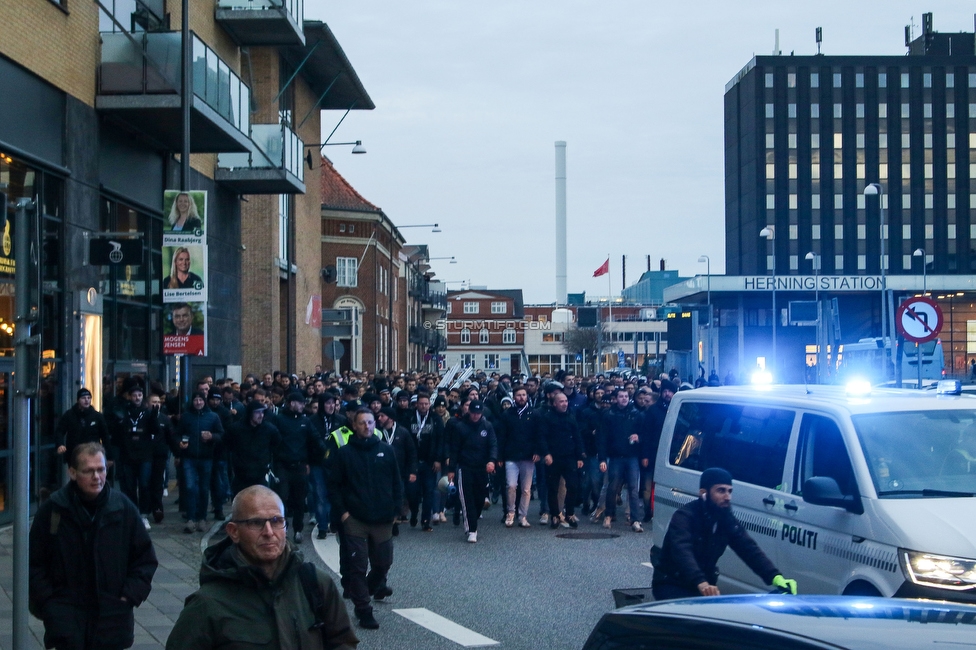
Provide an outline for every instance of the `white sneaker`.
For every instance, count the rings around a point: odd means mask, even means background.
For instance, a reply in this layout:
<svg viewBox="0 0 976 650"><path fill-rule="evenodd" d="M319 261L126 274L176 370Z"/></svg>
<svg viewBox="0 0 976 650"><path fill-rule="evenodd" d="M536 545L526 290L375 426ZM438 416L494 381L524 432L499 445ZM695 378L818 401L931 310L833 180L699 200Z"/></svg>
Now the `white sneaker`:
<svg viewBox="0 0 976 650"><path fill-rule="evenodd" d="M519 527L523 528L527 528L530 527L530 523L528 522L526 517L521 517L519 520Z"/></svg>
<svg viewBox="0 0 976 650"><path fill-rule="evenodd" d="M514 525L515 516L515 512L510 512L506 514L504 525L510 528Z"/></svg>
<svg viewBox="0 0 976 650"><path fill-rule="evenodd" d="M643 533L644 531L642 526L640 522L636 521L634 521L631 526L634 533Z"/></svg>
<svg viewBox="0 0 976 650"><path fill-rule="evenodd" d="M142 520L142 524L143 522L144 526L147 531L151 529L151 526L147 517L143 515Z"/></svg>
<svg viewBox="0 0 976 650"><path fill-rule="evenodd" d="M549 513L545 513L540 516L539 523L541 525L548 525L549 523Z"/></svg>
<svg viewBox="0 0 976 650"><path fill-rule="evenodd" d="M476 543L477 541L477 532L469 532L467 535L467 542L472 543Z"/></svg>

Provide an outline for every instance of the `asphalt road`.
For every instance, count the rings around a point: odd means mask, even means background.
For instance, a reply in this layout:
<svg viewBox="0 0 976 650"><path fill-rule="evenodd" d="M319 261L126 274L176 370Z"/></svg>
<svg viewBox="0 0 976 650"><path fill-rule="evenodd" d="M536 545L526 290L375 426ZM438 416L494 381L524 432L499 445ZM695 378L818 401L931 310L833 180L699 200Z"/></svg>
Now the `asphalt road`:
<svg viewBox="0 0 976 650"><path fill-rule="evenodd" d="M395 594L373 607L381 628L376 631L358 629L362 649L397 648L456 649L462 646L398 614L395 610L423 608L499 643L498 648L581 648L598 619L613 608L612 588L650 587L651 569L641 564L648 561L652 533L635 534L624 523L616 524L611 532L619 536L609 539L572 539L558 536L575 533L606 533L604 529L583 519L577 531L561 528L555 531L537 524L538 501L531 502L532 529L507 528L501 523L502 509L496 504L481 519L478 543L466 543L462 525L439 524L431 534L405 525L395 543L394 565L388 581ZM301 547L306 556L322 563L308 538Z"/></svg>

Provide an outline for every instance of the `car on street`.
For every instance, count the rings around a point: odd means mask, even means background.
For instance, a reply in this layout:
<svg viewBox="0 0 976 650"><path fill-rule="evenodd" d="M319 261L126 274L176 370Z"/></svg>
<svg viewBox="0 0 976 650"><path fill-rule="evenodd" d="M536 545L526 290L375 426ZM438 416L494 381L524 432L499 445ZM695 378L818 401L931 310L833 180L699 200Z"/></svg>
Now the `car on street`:
<svg viewBox="0 0 976 650"><path fill-rule="evenodd" d="M827 596L740 595L675 600L636 605L616 610L603 616L590 635L582 650L740 650L744 648L778 650L850 649L867 650L921 650L925 648L976 648L976 606L920 600Z"/></svg>

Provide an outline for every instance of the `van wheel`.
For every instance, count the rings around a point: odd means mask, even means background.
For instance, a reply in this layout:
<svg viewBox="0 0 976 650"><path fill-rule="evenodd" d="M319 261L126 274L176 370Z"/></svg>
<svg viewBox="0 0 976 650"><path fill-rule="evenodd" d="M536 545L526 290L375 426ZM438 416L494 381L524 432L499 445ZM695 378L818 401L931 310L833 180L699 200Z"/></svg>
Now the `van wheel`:
<svg viewBox="0 0 976 650"><path fill-rule="evenodd" d="M882 597L882 595L874 586L869 583L862 581L855 581L846 588L843 593L844 596Z"/></svg>

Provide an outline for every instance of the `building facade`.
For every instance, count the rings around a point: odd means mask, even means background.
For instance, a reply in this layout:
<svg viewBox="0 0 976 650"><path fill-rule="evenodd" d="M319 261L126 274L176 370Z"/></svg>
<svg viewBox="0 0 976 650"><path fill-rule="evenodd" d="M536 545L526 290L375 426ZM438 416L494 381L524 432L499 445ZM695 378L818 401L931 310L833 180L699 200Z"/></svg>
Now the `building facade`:
<svg viewBox="0 0 976 650"><path fill-rule="evenodd" d="M521 290L495 290L473 287L467 290L447 291L446 314L442 329L446 337L446 351L444 363L449 368L459 361L462 366L490 372L494 371L516 375L526 371L524 360L524 330L526 324Z"/></svg>

